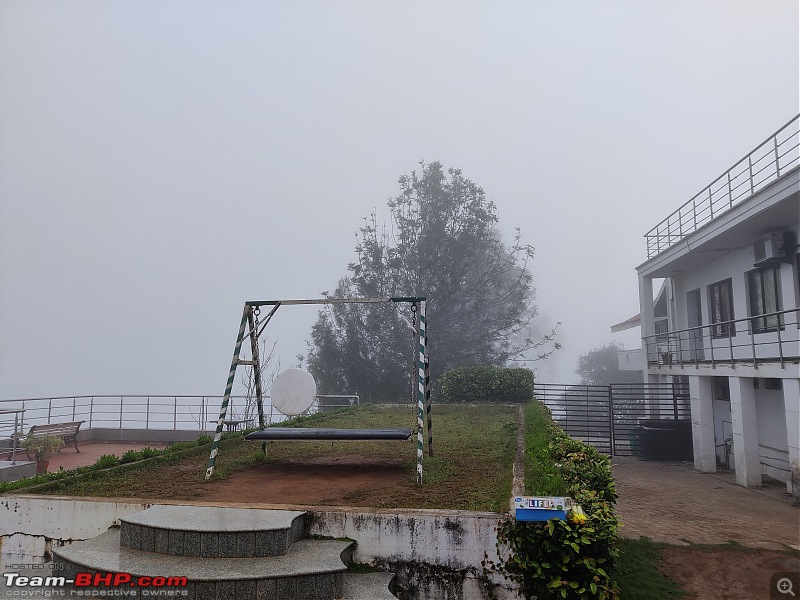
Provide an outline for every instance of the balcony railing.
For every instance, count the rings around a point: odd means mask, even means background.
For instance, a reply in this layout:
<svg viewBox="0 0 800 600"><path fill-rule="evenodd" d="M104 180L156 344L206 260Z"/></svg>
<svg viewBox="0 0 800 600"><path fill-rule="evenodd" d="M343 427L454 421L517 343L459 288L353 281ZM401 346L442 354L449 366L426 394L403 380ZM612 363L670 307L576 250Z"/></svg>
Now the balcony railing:
<svg viewBox="0 0 800 600"><path fill-rule="evenodd" d="M761 315L683 329L647 336L642 340L645 346L648 366L671 368L699 367L704 364L709 367L747 365L757 368L762 364L777 363L784 369L787 362L797 363L800 359L800 331L797 322L800 317L800 309L795 308ZM765 322L773 322L781 325L767 330L761 329Z"/></svg>
<svg viewBox="0 0 800 600"><path fill-rule="evenodd" d="M5 435L11 441L10 456L11 464L15 466L19 449L19 440L22 432L24 409L3 407L5 408L0 408L0 437Z"/></svg>
<svg viewBox="0 0 800 600"><path fill-rule="evenodd" d="M219 416L222 396L158 395L84 395L0 400L0 439L12 439L13 434L26 430L32 425L80 421L85 421L83 428L94 428L208 431L214 429ZM257 420L256 399L246 396L231 396L227 414L228 419ZM359 404L359 397L355 395L318 395L308 412L324 411ZM265 419L267 424L283 421L286 417L275 410L267 396L264 403Z"/></svg>
<svg viewBox="0 0 800 600"><path fill-rule="evenodd" d="M725 213L772 182L797 167L800 162L800 114L790 121L670 215L645 234L648 259L666 250L685 237L709 222Z"/></svg>

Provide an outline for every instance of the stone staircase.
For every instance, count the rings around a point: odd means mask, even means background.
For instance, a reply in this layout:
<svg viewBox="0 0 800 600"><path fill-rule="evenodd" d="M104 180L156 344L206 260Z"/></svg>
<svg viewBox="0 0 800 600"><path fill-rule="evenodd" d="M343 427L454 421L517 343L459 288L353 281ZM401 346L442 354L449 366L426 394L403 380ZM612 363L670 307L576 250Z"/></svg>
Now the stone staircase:
<svg viewBox="0 0 800 600"><path fill-rule="evenodd" d="M304 512L251 509L156 505L123 519L120 527L111 529L97 537L53 550L53 562L63 564L63 574L69 579L79 572L110 573L131 573L133 581L142 576L187 577L187 588L175 588L178 597L194 600L397 600L390 589L394 584L394 573L347 573L356 543L350 540L303 539Z"/></svg>

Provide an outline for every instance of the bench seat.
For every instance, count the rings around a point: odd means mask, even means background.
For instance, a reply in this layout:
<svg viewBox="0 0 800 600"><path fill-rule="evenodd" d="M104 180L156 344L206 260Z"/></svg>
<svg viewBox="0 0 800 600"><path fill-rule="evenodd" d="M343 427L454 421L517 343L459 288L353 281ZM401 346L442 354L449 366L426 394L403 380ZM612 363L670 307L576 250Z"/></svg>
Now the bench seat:
<svg viewBox="0 0 800 600"><path fill-rule="evenodd" d="M57 437L63 440L65 444L73 442L76 452L80 452L77 442L77 438L80 427L85 421L78 422L55 423L40 425L33 425L30 430L27 437L43 437L50 436ZM30 460L30 453L26 451L26 454ZM21 437L20 440L25 439L25 437Z"/></svg>
<svg viewBox="0 0 800 600"><path fill-rule="evenodd" d="M251 440L408 440L414 431L410 428L388 429L349 429L270 427L247 435L243 439Z"/></svg>

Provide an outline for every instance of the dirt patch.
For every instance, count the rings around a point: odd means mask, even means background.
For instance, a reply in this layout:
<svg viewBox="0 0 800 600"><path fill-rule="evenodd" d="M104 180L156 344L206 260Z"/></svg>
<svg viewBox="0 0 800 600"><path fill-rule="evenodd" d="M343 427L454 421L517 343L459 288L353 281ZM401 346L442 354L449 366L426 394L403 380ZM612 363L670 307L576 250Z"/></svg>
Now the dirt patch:
<svg viewBox="0 0 800 600"><path fill-rule="evenodd" d="M355 501L362 501L371 506L398 496L409 486L408 468L400 458L370 457L355 455L345 455L337 457L324 456L282 461L258 466L235 473L213 486L203 496L203 500L218 502L248 502L313 505L350 505Z"/></svg>
<svg viewBox="0 0 800 600"><path fill-rule="evenodd" d="M672 548L663 550L661 569L666 576L680 584L689 593L687 597L696 600L769 600L771 591L770 580L775 573L800 572L800 557L768 550L699 548L687 547Z"/></svg>

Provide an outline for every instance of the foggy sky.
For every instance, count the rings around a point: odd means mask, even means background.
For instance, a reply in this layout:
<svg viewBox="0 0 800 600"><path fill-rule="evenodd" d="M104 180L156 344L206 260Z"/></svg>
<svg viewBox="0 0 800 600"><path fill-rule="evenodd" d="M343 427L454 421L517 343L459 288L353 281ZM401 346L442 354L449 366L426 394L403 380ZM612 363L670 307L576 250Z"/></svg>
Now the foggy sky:
<svg viewBox="0 0 800 600"><path fill-rule="evenodd" d="M497 205L500 229L509 242L517 226L537 251L531 266L544 325L561 320L564 349L555 363L541 367L540 376L552 382L572 381L577 356L613 340L637 348L639 330L613 335L608 327L639 312L635 267L646 260L643 234L798 113L798 4L792 1L750 2L266 2L0 1L0 398L85 394L222 394L244 300L315 297L334 288L354 258L355 231L374 206L386 218L385 201L399 192L397 179L427 160L462 169ZM270 327L285 366L294 366L317 314L313 307L285 307Z"/></svg>

